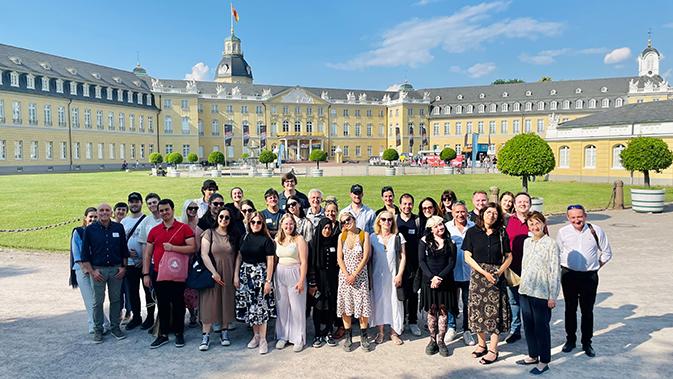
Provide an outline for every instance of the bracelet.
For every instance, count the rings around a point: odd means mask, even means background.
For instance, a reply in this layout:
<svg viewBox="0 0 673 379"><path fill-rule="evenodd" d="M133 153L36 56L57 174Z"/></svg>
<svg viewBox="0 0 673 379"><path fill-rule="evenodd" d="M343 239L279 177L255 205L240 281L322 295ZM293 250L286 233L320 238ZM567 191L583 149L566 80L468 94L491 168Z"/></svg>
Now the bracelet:
<svg viewBox="0 0 673 379"><path fill-rule="evenodd" d="M271 284L272 282L272 280L267 280L269 279L265 280L265 283Z"/></svg>
<svg viewBox="0 0 673 379"><path fill-rule="evenodd" d="M142 277L149 276L151 275L148 273L144 273L143 272Z"/></svg>

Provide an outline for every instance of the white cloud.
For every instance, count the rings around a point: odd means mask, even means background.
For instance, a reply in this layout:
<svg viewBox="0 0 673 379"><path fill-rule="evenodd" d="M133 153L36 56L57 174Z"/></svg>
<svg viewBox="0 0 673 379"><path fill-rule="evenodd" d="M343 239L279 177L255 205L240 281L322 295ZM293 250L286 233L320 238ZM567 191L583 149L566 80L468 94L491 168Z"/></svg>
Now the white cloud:
<svg viewBox="0 0 673 379"><path fill-rule="evenodd" d="M456 73L460 73L463 72L463 71L460 66L454 65L449 68L450 72Z"/></svg>
<svg viewBox="0 0 673 379"><path fill-rule="evenodd" d="M597 47L599 48L591 48L577 49L565 48L548 50L544 50L531 55L527 53L523 53L518 57L522 62L539 65L546 65L554 63L557 57L572 55L582 55L603 54L609 51L605 48Z"/></svg>
<svg viewBox="0 0 673 379"><path fill-rule="evenodd" d="M441 1L443 0L419 0L415 3L413 4L416 6L424 6Z"/></svg>
<svg viewBox="0 0 673 379"><path fill-rule="evenodd" d="M399 91L401 84L392 84L385 90L388 91L395 92Z"/></svg>
<svg viewBox="0 0 673 379"><path fill-rule="evenodd" d="M346 70L361 69L372 67L389 67L404 66L415 67L433 61L432 49L440 48L449 53L461 53L479 48L485 43L508 38L520 38L535 39L542 36L551 36L559 34L563 27L561 23L540 21L527 17L511 19L502 17L497 21L488 21L495 13L504 11L509 6L509 2L495 1L462 8L454 14L430 19L413 19L399 24L384 32L376 47L341 63L328 63L329 67Z"/></svg>
<svg viewBox="0 0 673 379"><path fill-rule="evenodd" d="M631 52L630 48L626 47L621 47L623 48L618 48L613 50L605 55L604 60L604 64L613 64L621 62L631 57Z"/></svg>
<svg viewBox="0 0 673 379"><path fill-rule="evenodd" d="M496 70L496 66L493 62L487 62L485 63L479 63L475 64L467 69L466 71L469 76L473 78L478 78L489 74Z"/></svg>
<svg viewBox="0 0 673 379"><path fill-rule="evenodd" d="M193 66L191 73L185 75L185 80L189 80L202 81L207 79L207 75L209 71L209 67L202 62L199 62Z"/></svg>

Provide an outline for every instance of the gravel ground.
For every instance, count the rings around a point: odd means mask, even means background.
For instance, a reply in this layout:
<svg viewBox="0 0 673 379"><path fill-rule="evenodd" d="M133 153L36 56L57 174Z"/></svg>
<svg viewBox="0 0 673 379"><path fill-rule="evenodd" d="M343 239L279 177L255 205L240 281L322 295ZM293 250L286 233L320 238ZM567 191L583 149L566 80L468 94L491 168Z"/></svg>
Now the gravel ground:
<svg viewBox="0 0 673 379"><path fill-rule="evenodd" d="M86 317L79 291L67 287L68 257L64 254L0 250L0 378L73 377L131 377L142 374L158 377L294 377L344 377L349 378L414 377L523 377L528 372L514 363L526 353L525 341L501 346L500 360L491 366L483 367L470 357L471 349L458 340L449 346L451 354L448 358L424 355L427 335L417 338L404 333L405 344L398 347L387 341L368 354L359 349L347 354L340 347L306 348L302 353L294 353L291 349L275 350L270 338L270 353L265 357L245 348L251 334L245 325L237 324L231 335L232 345L226 348L212 343L209 352L199 352L200 332L196 329L186 329L187 346L176 349L172 343L154 351L148 348L152 339L145 331L133 330L123 342L107 336L103 344L95 345L86 330ZM595 315L594 347L598 355L593 360L577 350L569 354L559 352L564 341L562 300L552 314L552 369L544 376L570 378L673 377L673 349L669 343L673 338L673 300L671 286L673 249L659 237L669 234L673 223L673 209L669 208L665 214L641 215L628 210L593 213L589 219L606 229L614 251L614 259L601 272ZM551 232L553 236L565 220L558 216L552 218ZM308 332L309 342L313 335L311 326Z"/></svg>

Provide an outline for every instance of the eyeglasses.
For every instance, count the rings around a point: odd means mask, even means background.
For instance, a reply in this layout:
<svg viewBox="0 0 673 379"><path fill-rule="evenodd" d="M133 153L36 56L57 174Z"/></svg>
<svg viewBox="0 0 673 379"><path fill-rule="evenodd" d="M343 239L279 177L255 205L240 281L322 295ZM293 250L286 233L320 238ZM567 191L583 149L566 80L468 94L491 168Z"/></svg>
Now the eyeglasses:
<svg viewBox="0 0 673 379"><path fill-rule="evenodd" d="M585 210L585 209L582 205L578 204L574 204L576 205L569 205L567 208L568 212L569 210L578 209Z"/></svg>
<svg viewBox="0 0 673 379"><path fill-rule="evenodd" d="M380 221L385 222L391 222L394 220L391 218L380 218Z"/></svg>
<svg viewBox="0 0 673 379"><path fill-rule="evenodd" d="M241 209L241 212L244 213L249 213L254 212L254 209L250 208L245 208L247 209Z"/></svg>
<svg viewBox="0 0 673 379"><path fill-rule="evenodd" d="M263 222L261 221L250 220L252 221L248 222L252 225L262 225Z"/></svg>
<svg viewBox="0 0 673 379"><path fill-rule="evenodd" d="M190 211L198 211L199 207L187 207L187 210Z"/></svg>
<svg viewBox="0 0 673 379"><path fill-rule="evenodd" d="M215 207L220 207L224 206L225 203L223 202L212 202L211 204Z"/></svg>
<svg viewBox="0 0 673 379"><path fill-rule="evenodd" d="M287 180L283 182L285 183L283 184L295 184L294 180Z"/></svg>
<svg viewBox="0 0 673 379"><path fill-rule="evenodd" d="M292 207L297 206L298 202L289 202L288 204L287 202L287 207Z"/></svg>
<svg viewBox="0 0 673 379"><path fill-rule="evenodd" d="M219 218L218 219L227 221L230 220L230 216L226 215L221 215L217 217Z"/></svg>

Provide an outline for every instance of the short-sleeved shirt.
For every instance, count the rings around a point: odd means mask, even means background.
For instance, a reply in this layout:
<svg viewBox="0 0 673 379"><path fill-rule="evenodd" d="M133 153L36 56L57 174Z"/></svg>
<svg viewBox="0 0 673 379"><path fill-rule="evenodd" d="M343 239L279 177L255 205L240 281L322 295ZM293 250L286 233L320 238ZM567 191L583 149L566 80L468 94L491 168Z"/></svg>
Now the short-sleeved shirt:
<svg viewBox="0 0 673 379"><path fill-rule="evenodd" d="M140 227L142 223L148 217L145 217L141 222L140 218L144 215L140 214L139 217L134 218L130 217L126 217L122 219L121 223L124 227L127 237L127 246L129 250L135 250L138 256L136 259L130 258L128 260L128 265L132 265L138 262L142 262L142 256L143 250L142 246L138 240L141 231ZM137 223L138 225L133 232L133 234L129 236L129 233Z"/></svg>
<svg viewBox="0 0 673 379"><path fill-rule="evenodd" d="M168 242L173 245L180 246L185 246L188 238L194 238L194 233L189 226L176 220L173 223L169 228L166 228L163 222L151 229L148 235L147 242L153 244L153 262L155 262L154 269L158 273L159 264L164 253L163 243Z"/></svg>
<svg viewBox="0 0 673 379"><path fill-rule="evenodd" d="M307 196L303 193L295 190L295 195L293 196L297 197L300 203L302 208L305 209L310 207L310 204ZM287 196L285 195L284 191L280 191L279 196L279 200L278 204L280 208L281 209L285 209L286 204L287 200Z"/></svg>
<svg viewBox="0 0 673 379"><path fill-rule="evenodd" d="M268 256L275 256L275 245L272 239L263 234L257 234L249 233L241 239L240 250L242 261L249 264L255 264L266 263Z"/></svg>
<svg viewBox="0 0 673 379"><path fill-rule="evenodd" d="M265 209L260 212L264 218L267 228L272 235L276 233L279 228L279 224L281 217L286 213L280 208L277 213L273 213L267 209Z"/></svg>
<svg viewBox="0 0 673 379"><path fill-rule="evenodd" d="M473 227L468 229L462 244L462 249L471 253L474 260L479 264L483 263L497 265L503 264L503 252L505 256L511 252L509 240L507 233L496 231L488 236L485 231L477 227ZM501 237L502 239L502 251L501 248Z"/></svg>

